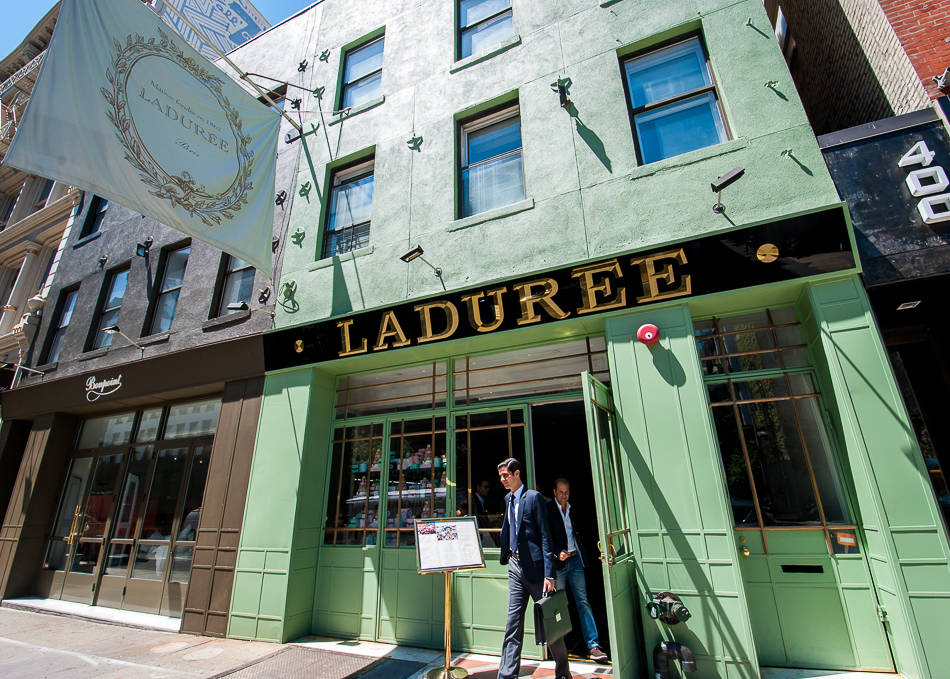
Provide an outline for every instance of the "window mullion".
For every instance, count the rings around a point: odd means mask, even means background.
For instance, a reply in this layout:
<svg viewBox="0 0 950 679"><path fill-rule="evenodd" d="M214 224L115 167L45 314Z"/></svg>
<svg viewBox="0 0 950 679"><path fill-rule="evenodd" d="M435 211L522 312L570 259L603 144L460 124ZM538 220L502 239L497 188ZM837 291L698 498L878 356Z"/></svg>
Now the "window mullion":
<svg viewBox="0 0 950 679"><path fill-rule="evenodd" d="M711 92L715 93L716 89L715 83L704 86L657 101L633 110L635 116L681 102L690 98Z"/></svg>
<svg viewBox="0 0 950 679"><path fill-rule="evenodd" d="M513 11L509 3L509 6L474 23L462 27L462 32L465 33L491 22L505 14L509 14Z"/></svg>

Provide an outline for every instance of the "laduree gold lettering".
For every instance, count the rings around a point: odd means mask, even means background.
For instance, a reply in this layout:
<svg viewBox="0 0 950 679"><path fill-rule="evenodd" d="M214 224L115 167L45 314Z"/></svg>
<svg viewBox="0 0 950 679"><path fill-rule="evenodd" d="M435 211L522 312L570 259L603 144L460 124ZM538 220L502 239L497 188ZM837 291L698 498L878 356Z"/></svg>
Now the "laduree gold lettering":
<svg viewBox="0 0 950 679"><path fill-rule="evenodd" d="M608 299L613 293L612 279L611 274L621 279L623 275L617 259L612 259L605 262L574 268L571 273L572 277L579 279L582 298L582 305L577 311L578 315L626 307L626 289L620 285L612 299ZM598 301L598 294L603 296L603 301ZM594 276L605 275L598 281Z"/></svg>
<svg viewBox="0 0 950 679"><path fill-rule="evenodd" d="M353 318L336 322L336 326L341 329L341 339L342 349L337 356L342 357L356 355L367 352L367 342L366 338L362 338L360 347L353 350L351 338L350 329L354 322Z"/></svg>
<svg viewBox="0 0 950 679"><path fill-rule="evenodd" d="M405 334L399 323L393 310L389 310L384 313L380 322L380 326L376 344L374 345L373 350L376 351L387 349L391 337L397 339L392 343L392 347L397 348L409 345L411 342Z"/></svg>
<svg viewBox="0 0 950 679"><path fill-rule="evenodd" d="M542 318L535 307L539 305L553 318L560 320L568 317L570 313L563 310L557 305L553 298L558 290L557 281L551 278L542 278L511 286L519 293L519 301L521 308L521 315L516 322L519 326L540 322ZM532 290L537 287L543 288L539 293Z"/></svg>
<svg viewBox="0 0 950 679"><path fill-rule="evenodd" d="M444 340L452 336L457 330L459 323L459 316L457 308L451 301L439 301L413 306L414 310L419 313L422 330L422 334L418 339L419 343ZM446 316L447 326L445 330L439 333L433 333L431 313L432 309L442 309Z"/></svg>
<svg viewBox="0 0 950 679"><path fill-rule="evenodd" d="M478 293L462 296L461 301L466 304L467 308L468 321L473 329L479 332L490 332L500 327L504 320L504 312L502 300L503 293L507 291L507 287L501 287ZM483 320L480 307L480 299L487 297L493 297L494 320L488 324Z"/></svg>
<svg viewBox="0 0 950 679"><path fill-rule="evenodd" d="M676 281L676 273L671 262L664 263L658 268L656 263L662 260L672 260L681 265L687 264L684 248L679 249L666 251L645 257L631 259L631 264L639 267L644 294L636 298L638 302L652 302L684 296L691 294L691 274L681 275L679 284L674 288L661 293L657 282L662 282L671 287Z"/></svg>

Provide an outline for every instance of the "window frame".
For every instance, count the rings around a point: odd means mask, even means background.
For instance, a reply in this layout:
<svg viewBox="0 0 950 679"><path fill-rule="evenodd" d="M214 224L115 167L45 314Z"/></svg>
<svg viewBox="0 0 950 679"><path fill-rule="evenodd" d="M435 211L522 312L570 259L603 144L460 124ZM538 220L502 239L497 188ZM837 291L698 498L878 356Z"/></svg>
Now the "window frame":
<svg viewBox="0 0 950 679"><path fill-rule="evenodd" d="M246 266L231 270L230 263L235 259L241 259L223 251L219 267L211 309L209 320L226 316L238 312L227 310L224 304L224 292L227 286L228 278L232 275L249 269L254 270L254 266L244 260ZM247 303L249 307L252 299L248 299ZM253 295L253 283L252 285L252 297ZM256 280L256 271L254 277Z"/></svg>
<svg viewBox="0 0 950 679"><path fill-rule="evenodd" d="M124 298L128 291L129 277L131 270L131 263L128 262L109 271L102 286L96 312L90 327L91 332L86 344L86 351L111 348L112 338L107 344L97 345L97 339L100 335L112 337L114 336L105 332L102 324L103 316L107 313L117 309L120 315ZM121 273L126 273L126 286L119 304L113 307L106 307L105 305L111 295L112 286L117 278Z"/></svg>
<svg viewBox="0 0 950 679"><path fill-rule="evenodd" d="M339 229L330 230L330 222L332 214L334 191L345 183L352 182L368 176L373 176L373 184L375 193L375 153L349 164L330 170L328 183L329 189L326 204L326 213L323 220L322 237L320 247L321 259L327 259L337 255L349 253L361 248L354 248L344 251L327 252L331 233L341 233L347 231L352 231L361 226L368 224L371 232L372 224L372 202L370 212L370 219L349 225Z"/></svg>
<svg viewBox="0 0 950 679"><path fill-rule="evenodd" d="M485 52L473 52L467 55L462 52L463 38L464 34L484 25L489 24L505 14L510 14L512 25L512 35L515 35L514 27L513 10L514 0L508 0L508 7L498 11L472 24L463 27L461 23L462 19L462 15L461 6L462 0L456 0L455 6L456 14L456 60L466 59L470 57L474 57Z"/></svg>
<svg viewBox="0 0 950 679"><path fill-rule="evenodd" d="M644 49L620 57L620 69L628 116L635 148L638 166L660 162L683 154L671 156L644 163L641 144L637 130L636 121L637 116L671 106L693 98L698 98L706 94L712 93L726 137L718 143L724 143L734 138L723 107L718 85L705 41L700 33L692 33L670 39ZM635 108L631 98L626 65L636 60L694 40L698 43L709 80L709 84Z"/></svg>
<svg viewBox="0 0 950 679"><path fill-rule="evenodd" d="M78 238L83 239L100 231L101 224L110 205L110 200L97 195L94 195L90 203L88 211Z"/></svg>
<svg viewBox="0 0 950 679"><path fill-rule="evenodd" d="M505 206L496 206L485 211L466 214L464 200L464 171L472 167L468 162L468 139L471 134L478 131L511 118L517 118L521 124L520 107L520 101L513 101L505 104L488 112L467 117L458 124L459 152L459 161L457 173L457 180L458 184L456 214L459 219L481 214L490 210L500 208ZM522 201L527 195L527 186L524 168L524 149L523 134L519 134L520 145L517 149L505 152L477 162L474 167L519 153L521 157L521 172L523 195Z"/></svg>
<svg viewBox="0 0 950 679"><path fill-rule="evenodd" d="M72 319L72 315L75 311L75 305L78 298L79 286L75 285L60 291L53 318L49 326L41 357L40 364L44 364L58 362L63 346L62 341L55 357L51 357L53 345L59 335L64 338ZM72 295L73 299L69 320L64 326L62 322L68 298Z"/></svg>
<svg viewBox="0 0 950 679"><path fill-rule="evenodd" d="M152 297L149 303L148 311L141 335L146 336L170 331L171 327L165 330L154 330L155 314L161 300L164 296L174 292L180 292L183 286L185 273L187 269L187 264L190 258L191 240L184 240L162 249L159 274L156 278L157 285L153 286ZM185 260L185 267L182 273L182 282L171 288L165 289L165 279L168 272L168 267L170 256L185 249L189 250ZM177 311L177 299L176 308L172 315L172 323Z"/></svg>
<svg viewBox="0 0 950 679"><path fill-rule="evenodd" d="M347 89L372 78L378 74L380 75L380 90L378 95L356 106L362 106L382 96L382 82L383 62L385 55L385 32L383 31L352 46L344 49L340 69L340 86L338 100L337 111L343 111L350 107L344 105ZM373 45L378 42L383 42L382 56L379 68L351 81L346 80L347 63L350 57L360 51Z"/></svg>

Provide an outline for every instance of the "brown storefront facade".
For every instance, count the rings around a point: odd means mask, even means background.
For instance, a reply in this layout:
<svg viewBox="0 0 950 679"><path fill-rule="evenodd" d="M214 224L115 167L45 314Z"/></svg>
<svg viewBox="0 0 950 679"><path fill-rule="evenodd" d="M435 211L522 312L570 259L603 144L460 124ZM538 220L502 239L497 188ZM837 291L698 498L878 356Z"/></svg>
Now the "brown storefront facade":
<svg viewBox="0 0 950 679"><path fill-rule="evenodd" d="M3 419L0 442L0 510L6 509L0 532L0 595L4 600L34 595L182 618L181 631L224 636L264 380L261 338L256 335L20 387L0 395Z"/></svg>

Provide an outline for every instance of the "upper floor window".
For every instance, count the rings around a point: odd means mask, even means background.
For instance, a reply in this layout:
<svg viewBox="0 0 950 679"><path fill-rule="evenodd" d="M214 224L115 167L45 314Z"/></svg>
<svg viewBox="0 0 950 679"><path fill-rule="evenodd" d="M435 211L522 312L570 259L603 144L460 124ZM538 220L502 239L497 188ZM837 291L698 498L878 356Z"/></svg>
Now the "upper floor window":
<svg viewBox="0 0 950 679"><path fill-rule="evenodd" d="M95 195L92 200L90 206L89 211L85 220L79 237L82 238L89 236L99 231L102 222L109 205L109 200Z"/></svg>
<svg viewBox="0 0 950 679"><path fill-rule="evenodd" d="M523 200L525 196L522 159L522 147L519 108L514 106L463 124L461 128L461 190L462 197L461 216L464 217Z"/></svg>
<svg viewBox="0 0 950 679"><path fill-rule="evenodd" d="M232 255L225 254L222 263L220 278L220 293L214 316L221 316L230 312L247 309L252 295L255 275L255 270L252 265L245 261Z"/></svg>
<svg viewBox="0 0 950 679"><path fill-rule="evenodd" d="M129 271L129 267L119 270L115 270L109 273L104 286L105 294L101 301L101 308L96 318L95 329L89 349L94 349L110 346L114 336L105 329L117 326L118 318L127 286Z"/></svg>
<svg viewBox="0 0 950 679"><path fill-rule="evenodd" d="M380 96L383 58L384 38L381 36L348 51L345 56L341 109L352 108L376 99Z"/></svg>
<svg viewBox="0 0 950 679"><path fill-rule="evenodd" d="M33 206L33 211L37 211L45 207L53 188L54 181L49 179L40 179L42 182L39 192Z"/></svg>
<svg viewBox="0 0 950 679"><path fill-rule="evenodd" d="M60 300L50 327L46 350L43 356L42 363L52 363L58 361L63 345L67 329L69 325L78 294L78 288L61 292Z"/></svg>
<svg viewBox="0 0 950 679"><path fill-rule="evenodd" d="M374 160L369 160L334 172L332 176L330 202L326 225L323 248L323 258L347 252L367 246L369 242L370 225L374 180Z"/></svg>
<svg viewBox="0 0 950 679"><path fill-rule="evenodd" d="M458 50L460 59L484 52L512 36L514 32L511 5L511 0L459 0L458 10L459 22L459 41Z"/></svg>
<svg viewBox="0 0 950 679"><path fill-rule="evenodd" d="M190 251L190 245L164 252L160 283L156 288L156 297L153 303L150 320L146 334L155 334L170 330L175 313L186 267Z"/></svg>
<svg viewBox="0 0 950 679"><path fill-rule="evenodd" d="M697 36L679 43L624 61L624 67L628 94L640 163L645 164L723 142L728 138L715 87L703 47Z"/></svg>
<svg viewBox="0 0 950 679"><path fill-rule="evenodd" d="M7 225L9 219L12 214L16 202L15 198L3 195L0 195L0 202L6 201L2 208L0 208L0 230L4 229Z"/></svg>

